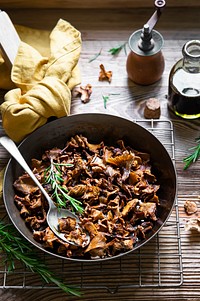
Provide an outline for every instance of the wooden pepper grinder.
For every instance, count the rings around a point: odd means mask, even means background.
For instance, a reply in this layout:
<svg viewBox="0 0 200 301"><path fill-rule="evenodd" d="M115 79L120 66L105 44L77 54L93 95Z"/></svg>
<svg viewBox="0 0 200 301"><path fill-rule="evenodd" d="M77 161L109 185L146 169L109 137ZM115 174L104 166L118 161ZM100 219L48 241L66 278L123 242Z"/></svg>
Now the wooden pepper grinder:
<svg viewBox="0 0 200 301"><path fill-rule="evenodd" d="M143 29L136 31L130 36L129 41L129 46L131 50L127 58L126 66L129 79L138 84L145 85L152 84L160 79L164 70L165 63L164 62L164 58L161 50L163 45L163 38L161 34L153 29L161 15L166 3L164 0L156 0L155 3L156 10L149 20L143 27Z"/></svg>

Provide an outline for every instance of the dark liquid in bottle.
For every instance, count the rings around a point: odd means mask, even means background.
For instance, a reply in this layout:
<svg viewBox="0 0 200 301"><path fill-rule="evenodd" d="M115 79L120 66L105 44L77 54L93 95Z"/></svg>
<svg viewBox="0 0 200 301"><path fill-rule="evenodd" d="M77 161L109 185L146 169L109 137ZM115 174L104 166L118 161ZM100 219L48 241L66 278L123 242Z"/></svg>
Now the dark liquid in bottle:
<svg viewBox="0 0 200 301"><path fill-rule="evenodd" d="M200 116L200 91L196 89L190 88L186 88L183 90L183 94L179 93L174 87L170 86L169 89L168 97L169 105L177 115L181 116L184 118L190 119L199 118Z"/></svg>

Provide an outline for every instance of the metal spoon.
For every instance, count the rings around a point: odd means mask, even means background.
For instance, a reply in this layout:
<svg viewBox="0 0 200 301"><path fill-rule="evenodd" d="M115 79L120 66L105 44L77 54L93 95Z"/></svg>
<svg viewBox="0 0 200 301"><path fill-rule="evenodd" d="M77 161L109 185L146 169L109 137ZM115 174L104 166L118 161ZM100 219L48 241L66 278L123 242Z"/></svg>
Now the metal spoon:
<svg viewBox="0 0 200 301"><path fill-rule="evenodd" d="M1 144L13 157L23 168L29 175L42 192L48 202L49 206L49 210L48 210L46 219L48 224L50 228L55 234L57 236L62 240L70 244L77 245L74 241L68 240L65 236L65 234L61 233L58 229L58 219L60 218L64 218L71 217L76 219L76 221L77 227L81 227L78 225L80 221L78 217L70 211L66 209L58 208L57 208L52 200L41 184L37 179L36 177L26 162L19 150L15 144L9 137L5 136L4 136L0 138L0 142ZM88 233L86 233L86 241L84 242L84 246L88 245L90 241L90 237Z"/></svg>

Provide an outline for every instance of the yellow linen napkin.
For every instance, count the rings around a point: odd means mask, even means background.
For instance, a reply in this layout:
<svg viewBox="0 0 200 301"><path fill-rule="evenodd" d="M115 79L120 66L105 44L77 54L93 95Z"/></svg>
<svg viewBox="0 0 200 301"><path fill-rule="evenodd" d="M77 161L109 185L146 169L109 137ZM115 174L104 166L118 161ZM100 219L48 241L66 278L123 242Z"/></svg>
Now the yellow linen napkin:
<svg viewBox="0 0 200 301"><path fill-rule="evenodd" d="M1 84L0 88L6 89L15 86L16 88L11 90L5 94L4 101L0 107L2 115L3 126L8 136L16 142L19 142L29 134L39 127L45 124L50 117L62 117L70 114L71 96L71 91L75 85L80 84L80 75L78 67L78 61L80 56L81 46L81 37L80 32L75 29L70 23L60 19L50 34L49 45L47 52L48 56L44 56L45 52L44 44L41 46L43 55L33 46L21 41L19 48L18 53L11 71L11 82L8 77L8 72L4 63L0 61L0 80ZM27 28L27 33L32 34L31 30ZM4 75L4 80L2 84L1 79ZM44 30L44 32L45 38L48 36Z"/></svg>

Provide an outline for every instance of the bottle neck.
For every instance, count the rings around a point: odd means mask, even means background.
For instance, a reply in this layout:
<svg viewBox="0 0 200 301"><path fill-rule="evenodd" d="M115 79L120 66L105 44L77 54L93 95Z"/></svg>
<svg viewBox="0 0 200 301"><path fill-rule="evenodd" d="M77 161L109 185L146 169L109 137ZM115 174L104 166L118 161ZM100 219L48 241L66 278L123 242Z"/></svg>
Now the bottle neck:
<svg viewBox="0 0 200 301"><path fill-rule="evenodd" d="M183 56L183 68L186 72L193 73L200 73L200 41L198 40L194 40L188 42L184 45L182 50Z"/></svg>

